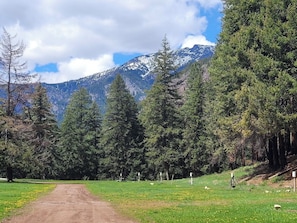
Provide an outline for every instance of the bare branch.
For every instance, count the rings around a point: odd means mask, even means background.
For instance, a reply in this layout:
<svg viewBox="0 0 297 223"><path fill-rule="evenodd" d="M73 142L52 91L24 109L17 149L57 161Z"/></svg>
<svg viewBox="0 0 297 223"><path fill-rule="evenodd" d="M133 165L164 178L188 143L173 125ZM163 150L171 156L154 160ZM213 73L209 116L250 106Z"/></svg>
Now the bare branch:
<svg viewBox="0 0 297 223"><path fill-rule="evenodd" d="M0 84L6 86L6 100L5 104L6 114L9 116L13 115L16 106L21 102L25 102L27 99L26 92L29 88L33 76L28 72L26 71L27 67L27 63L24 61L22 61L23 54L26 47L23 41L16 41L17 34L12 36L4 27L3 29L3 33L0 40Z"/></svg>

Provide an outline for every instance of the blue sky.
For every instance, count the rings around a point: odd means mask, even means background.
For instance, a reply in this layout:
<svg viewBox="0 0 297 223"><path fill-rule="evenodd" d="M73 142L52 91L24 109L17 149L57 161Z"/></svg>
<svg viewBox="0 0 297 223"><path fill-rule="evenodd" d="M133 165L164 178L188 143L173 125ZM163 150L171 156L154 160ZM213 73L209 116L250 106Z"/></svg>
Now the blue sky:
<svg viewBox="0 0 297 223"><path fill-rule="evenodd" d="M220 7L216 9L204 12L201 14L205 15L208 21L208 24L204 33L203 33L208 41L215 43L217 42L219 35L219 34L221 31L221 19L222 15Z"/></svg>
<svg viewBox="0 0 297 223"><path fill-rule="evenodd" d="M38 73L41 81L48 83L58 83L91 75L106 70L123 63L136 56L155 52L160 48L162 39L166 35L173 50L182 47L191 47L195 44L216 44L221 28L221 22L222 0L124 0L83 0L31 0L30 4L25 0L11 0L9 1L0 1L1 12L0 16L1 26L5 27L11 34L17 34L18 39L23 40L26 44L24 58L28 64L28 70Z"/></svg>

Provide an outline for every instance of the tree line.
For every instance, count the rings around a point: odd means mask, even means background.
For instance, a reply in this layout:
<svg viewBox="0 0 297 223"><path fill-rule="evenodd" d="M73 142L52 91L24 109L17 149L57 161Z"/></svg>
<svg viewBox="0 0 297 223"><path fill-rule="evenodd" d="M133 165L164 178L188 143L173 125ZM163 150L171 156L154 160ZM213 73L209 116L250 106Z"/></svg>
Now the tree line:
<svg viewBox="0 0 297 223"><path fill-rule="evenodd" d="M2 99L1 110L0 166L3 172L6 167L12 166L15 176L38 178L83 179L158 179L162 174L167 179L188 177L190 173L196 176L246 165L258 161L266 161L272 170L285 168L288 156L297 154L296 122L297 66L297 26L297 3L287 0L247 1L225 0L222 31L219 38L214 57L209 61L201 61L193 64L183 73L178 73L175 66L176 62L167 37L163 39L161 47L154 60L155 81L151 89L146 92L146 98L139 103L134 100L120 74L116 76L109 89L105 114L101 114L100 109L86 89L82 88L73 94L65 112L63 122L58 127L45 91L41 84L27 84L29 78L21 81L17 76L29 77L29 73L24 73L25 63L19 63L24 47L22 43L10 44L14 37L4 30L0 46L2 52L0 65L7 97ZM183 94L178 80L181 75L187 75L185 91Z"/></svg>

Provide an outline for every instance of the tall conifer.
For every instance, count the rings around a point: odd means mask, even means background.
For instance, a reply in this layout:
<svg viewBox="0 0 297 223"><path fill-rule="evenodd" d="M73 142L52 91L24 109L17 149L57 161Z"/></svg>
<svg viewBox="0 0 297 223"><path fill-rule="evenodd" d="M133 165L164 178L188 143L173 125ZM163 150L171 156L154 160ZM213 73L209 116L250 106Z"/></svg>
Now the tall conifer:
<svg viewBox="0 0 297 223"><path fill-rule="evenodd" d="M142 103L142 108L140 116L142 123L145 128L145 145L147 152L147 161L153 178L156 178L158 173L162 172L166 174L167 179L169 178L169 174L181 176L183 169L183 161L179 143L180 138L181 140L181 131L180 120L177 108L178 100L179 99L176 88L171 81L173 76L176 72L174 64L175 64L173 53L166 37L162 40L162 49L157 54L154 61L155 63L155 68L154 70L156 77L155 81L151 89L147 92L147 96Z"/></svg>
<svg viewBox="0 0 297 223"><path fill-rule="evenodd" d="M32 133L33 137L29 140L31 145L33 146L34 169L31 173L31 177L43 177L45 178L54 177L58 174L57 171L57 164L56 155L57 147L59 136L59 130L57 122L54 115L51 110L51 105L47 97L46 90L41 84L38 84L33 95L32 100L32 106L30 114L28 114L32 122Z"/></svg>
<svg viewBox="0 0 297 223"><path fill-rule="evenodd" d="M209 152L206 148L205 143L205 124L203 119L204 107L204 95L203 70L201 64L196 63L192 65L189 76L187 82L187 87L185 101L184 105L182 107L182 115L184 120L183 137L183 142L184 154L187 173L192 172L197 176L199 174L205 173L208 165L210 156Z"/></svg>
<svg viewBox="0 0 297 223"><path fill-rule="evenodd" d="M125 83L121 76L117 75L111 86L108 95L106 112L103 121L101 145L104 150L104 156L105 156L103 168L103 177L115 179L121 176L121 178L135 178L137 173L142 171L141 166L143 162L143 152L141 144L143 139L143 131L137 117L138 111L137 105L132 96L126 87Z"/></svg>
<svg viewBox="0 0 297 223"><path fill-rule="evenodd" d="M74 93L68 106L67 107L64 119L61 125L61 150L63 165L65 166L64 173L62 177L66 178L75 179L90 178L92 179L97 178L99 164L99 155L100 151L98 138L100 134L101 120L100 112L98 106L95 105L85 87L81 89Z"/></svg>
<svg viewBox="0 0 297 223"><path fill-rule="evenodd" d="M230 164L237 164L244 165L246 157L253 159L267 156L272 168L283 168L286 164L285 153L297 151L290 144L293 140L290 135L295 134L296 118L296 112L293 108L296 104L296 76L295 72L296 50L296 26L293 22L297 10L295 1L270 0L264 1L245 1L226 0L224 6L223 28L212 64L210 71L211 75L212 89L211 94L215 95L211 104L214 112L217 129L215 134L220 138L220 142L229 157Z"/></svg>

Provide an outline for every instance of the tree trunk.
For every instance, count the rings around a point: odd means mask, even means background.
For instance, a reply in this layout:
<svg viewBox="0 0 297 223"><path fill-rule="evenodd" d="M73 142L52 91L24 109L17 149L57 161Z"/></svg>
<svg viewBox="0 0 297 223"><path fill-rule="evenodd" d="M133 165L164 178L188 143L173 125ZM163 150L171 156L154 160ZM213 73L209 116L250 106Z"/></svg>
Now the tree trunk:
<svg viewBox="0 0 297 223"><path fill-rule="evenodd" d="M284 136L284 144L285 154L286 156L290 154L291 152L290 136L290 132L288 131Z"/></svg>
<svg viewBox="0 0 297 223"><path fill-rule="evenodd" d="M7 181L9 182L13 182L13 171L11 166L9 165L7 168Z"/></svg>
<svg viewBox="0 0 297 223"><path fill-rule="evenodd" d="M281 134L279 134L278 138L279 144L278 142L279 152L279 165L281 169L284 169L287 163L286 159L286 155L285 152L286 154L285 141L285 137Z"/></svg>
<svg viewBox="0 0 297 223"><path fill-rule="evenodd" d="M273 153L271 143L271 139L265 139L267 140L266 143L266 150L267 158L269 162L269 167L272 168L273 168Z"/></svg>
<svg viewBox="0 0 297 223"><path fill-rule="evenodd" d="M169 181L169 173L170 172L166 171L166 180Z"/></svg>
<svg viewBox="0 0 297 223"><path fill-rule="evenodd" d="M242 146L241 148L241 166L245 166L245 160L246 162L245 155L245 150Z"/></svg>
<svg viewBox="0 0 297 223"><path fill-rule="evenodd" d="M8 116L12 116L12 113L11 104L12 99L11 90L12 92L11 87L11 64L9 64L8 73L7 72L8 77L7 86L7 100L6 115Z"/></svg>
<svg viewBox="0 0 297 223"><path fill-rule="evenodd" d="M251 154L252 164L254 164L254 161L258 159L258 155L256 152L255 154L254 147L253 145L251 148L251 152L252 156Z"/></svg>
<svg viewBox="0 0 297 223"><path fill-rule="evenodd" d="M297 154L297 139L296 132L291 132L290 135L290 150L292 154Z"/></svg>
<svg viewBox="0 0 297 223"><path fill-rule="evenodd" d="M267 155L269 162L270 169L271 168L275 170L279 168L280 166L279 162L279 158L277 142L277 138L278 137L274 136L270 138L268 144L268 153Z"/></svg>

